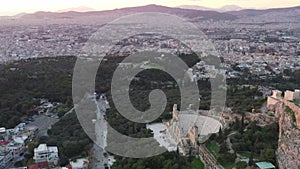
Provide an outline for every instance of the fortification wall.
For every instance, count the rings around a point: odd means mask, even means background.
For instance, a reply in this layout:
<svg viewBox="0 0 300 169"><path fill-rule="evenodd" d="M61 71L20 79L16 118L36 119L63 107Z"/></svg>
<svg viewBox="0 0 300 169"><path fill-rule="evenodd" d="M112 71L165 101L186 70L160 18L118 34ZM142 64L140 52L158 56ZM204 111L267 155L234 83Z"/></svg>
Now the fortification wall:
<svg viewBox="0 0 300 169"><path fill-rule="evenodd" d="M298 129L299 127L300 129L300 107L296 105L292 102L291 101L300 97L300 90L295 90L295 92L290 91L286 91L284 95L284 98L281 97L281 92L276 90L274 90L273 93L273 95L268 97L267 100L267 106L269 110L273 110L275 111L275 109L274 109L276 104L281 102L282 103L286 106L288 106L295 114L296 121Z"/></svg>
<svg viewBox="0 0 300 169"><path fill-rule="evenodd" d="M294 92L290 91L286 91L284 95L284 99L287 100L294 100L295 96L294 98Z"/></svg>
<svg viewBox="0 0 300 169"><path fill-rule="evenodd" d="M293 126L291 117L285 110L286 105L282 102L279 102L279 103L275 105L275 113L278 118L279 128L279 137L278 148L276 152L276 156L278 164L278 168L281 169L299 169L300 163L300 144L299 140L300 130L297 129ZM290 103L285 102L288 104Z"/></svg>
<svg viewBox="0 0 300 169"><path fill-rule="evenodd" d="M300 108L298 106L291 102L287 100L282 99L282 101L284 104L285 105L289 107L295 114L296 121L298 129L299 127L300 129Z"/></svg>
<svg viewBox="0 0 300 169"><path fill-rule="evenodd" d="M280 100L271 96L270 95L267 99L267 106L268 108L273 105L274 105L279 102L280 102Z"/></svg>

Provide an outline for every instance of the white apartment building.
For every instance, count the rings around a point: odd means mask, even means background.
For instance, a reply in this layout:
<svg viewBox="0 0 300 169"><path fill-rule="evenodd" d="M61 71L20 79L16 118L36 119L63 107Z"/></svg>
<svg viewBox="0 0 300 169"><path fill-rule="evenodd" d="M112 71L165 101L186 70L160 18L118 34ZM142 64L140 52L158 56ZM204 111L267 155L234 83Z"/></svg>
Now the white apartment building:
<svg viewBox="0 0 300 169"><path fill-rule="evenodd" d="M50 166L51 165L57 165L58 163L59 158L58 153L58 148L55 146L48 146L45 144L41 144L36 148L34 150L34 156L33 158L37 164L39 163L48 162Z"/></svg>

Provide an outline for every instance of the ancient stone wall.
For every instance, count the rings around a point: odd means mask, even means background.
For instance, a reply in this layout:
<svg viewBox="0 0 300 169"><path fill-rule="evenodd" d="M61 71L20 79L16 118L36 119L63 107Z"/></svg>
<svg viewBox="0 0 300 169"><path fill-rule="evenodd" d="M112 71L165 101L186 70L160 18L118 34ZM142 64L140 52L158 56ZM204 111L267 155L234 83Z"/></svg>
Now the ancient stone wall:
<svg viewBox="0 0 300 169"><path fill-rule="evenodd" d="M194 147L195 146L197 145L198 135L198 127L194 125L194 127L193 125L189 131L188 135L190 140Z"/></svg>
<svg viewBox="0 0 300 169"><path fill-rule="evenodd" d="M279 102L280 102L280 100L271 96L270 95L267 99L267 107L270 108L270 106L274 105Z"/></svg>
<svg viewBox="0 0 300 169"><path fill-rule="evenodd" d="M290 91L286 91L284 95L284 99L287 100L294 100L294 92Z"/></svg>
<svg viewBox="0 0 300 169"><path fill-rule="evenodd" d="M206 145L201 144L199 147L199 156L202 162L203 161L205 165L205 168L207 169L224 169L217 161L211 153L209 152L205 146Z"/></svg>
<svg viewBox="0 0 300 169"><path fill-rule="evenodd" d="M300 100L300 90L295 90L294 97L295 100Z"/></svg>
<svg viewBox="0 0 300 169"><path fill-rule="evenodd" d="M300 130L296 128L293 125L291 116L285 111L285 107L288 106L282 102L280 102L275 105L275 114L278 118L279 128L279 139L278 148L276 154L276 156L278 164L279 169L299 169L300 167ZM285 103L289 104L288 102Z"/></svg>
<svg viewBox="0 0 300 169"><path fill-rule="evenodd" d="M296 123L297 127L300 128L300 107L290 101L292 101L297 98L300 97L300 90L295 90L295 92L290 91L286 91L283 100L280 95L280 91L274 90L273 93L273 95L268 97L267 102L267 106L269 110L274 110L274 106L278 103L282 102L285 106L287 106L295 113Z"/></svg>
<svg viewBox="0 0 300 169"><path fill-rule="evenodd" d="M296 122L298 128L300 128L300 107L299 107L293 103L289 101L283 99L282 101L284 104L285 105L289 107L295 114Z"/></svg>

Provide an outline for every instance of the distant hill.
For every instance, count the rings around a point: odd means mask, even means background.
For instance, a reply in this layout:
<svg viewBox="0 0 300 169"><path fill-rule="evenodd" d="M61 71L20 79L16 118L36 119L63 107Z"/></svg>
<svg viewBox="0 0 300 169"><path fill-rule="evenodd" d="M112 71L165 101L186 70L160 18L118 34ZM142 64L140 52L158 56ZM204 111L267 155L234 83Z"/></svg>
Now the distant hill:
<svg viewBox="0 0 300 169"><path fill-rule="evenodd" d="M220 8L210 8L201 6L193 5L180 5L182 6L178 6L178 8L187 9L197 10L210 11L224 12L235 11L243 10L243 8L235 5L227 5Z"/></svg>
<svg viewBox="0 0 300 169"><path fill-rule="evenodd" d="M23 16L28 14L24 12L25 13L20 13L13 16L14 17L18 18Z"/></svg>
<svg viewBox="0 0 300 169"><path fill-rule="evenodd" d="M74 11L64 12L56 13L58 12L37 12L32 14L28 14L21 17L21 19L28 20L42 20L50 22L61 22L66 23L70 22L88 23L98 21L106 21L111 20L117 18L121 16L132 14L140 12L158 12L171 14L190 19L194 21L203 20L211 20L209 19L218 20L233 20L237 18L235 15L229 14L220 13L215 11L206 11L196 10L177 8L173 8L164 6L154 5L146 5L148 6L131 7L111 10L101 11L79 12Z"/></svg>
<svg viewBox="0 0 300 169"><path fill-rule="evenodd" d="M97 11L94 9L89 7L81 6L79 7L71 8L59 10L57 12L61 13L64 12L68 12L72 11L77 12L82 12Z"/></svg>
<svg viewBox="0 0 300 169"><path fill-rule="evenodd" d="M164 6L154 5L146 5L148 6L135 7L119 9L122 11L127 12L125 11L140 12L159 12L172 14L181 16L189 18L203 17L203 19L214 19L218 20L229 19L235 19L235 17L230 14L225 15L218 12L212 11L195 10L191 9L173 8Z"/></svg>
<svg viewBox="0 0 300 169"><path fill-rule="evenodd" d="M21 13L11 16L0 16L0 19L17 19L25 15L27 15L27 13Z"/></svg>
<svg viewBox="0 0 300 169"><path fill-rule="evenodd" d="M270 13L270 14L275 12L276 13L296 12L300 12L300 6L296 6L298 7L279 8L276 8L260 10L254 9L246 9L238 11L234 11L226 12L227 14L231 14L236 16L240 18L243 17L249 17L262 15Z"/></svg>
<svg viewBox="0 0 300 169"><path fill-rule="evenodd" d="M102 25L120 17L136 13L143 12L157 12L170 14L185 18L193 22L197 22L205 20L212 20L216 21L221 20L232 20L243 19L248 18L243 22L253 21L253 16L255 21L264 23L265 22L282 22L280 21L289 22L298 22L297 18L300 18L300 7L283 8L267 9L263 10L249 9L244 9L240 10L241 8L237 6L226 6L216 10L223 11L231 10L228 12L221 12L213 11L214 9L210 10L209 8L199 7L185 6L185 8L181 7L175 7L175 8L157 5L145 5L147 6L131 7L111 10L99 11L77 12L79 11L57 12L38 12L31 14L23 14L17 17L12 17L6 18L1 16L0 19L5 19L5 24L17 24L29 24L27 23L36 24L93 24ZM186 8L195 8L193 9L184 9Z"/></svg>
<svg viewBox="0 0 300 169"><path fill-rule="evenodd" d="M210 8L202 6L192 5L180 5L182 6L178 6L178 8L186 9L197 10L210 11L214 11L215 9L214 8Z"/></svg>
<svg viewBox="0 0 300 169"><path fill-rule="evenodd" d="M223 12L234 11L238 11L243 10L243 8L239 6L235 5L228 5L224 6L216 11Z"/></svg>

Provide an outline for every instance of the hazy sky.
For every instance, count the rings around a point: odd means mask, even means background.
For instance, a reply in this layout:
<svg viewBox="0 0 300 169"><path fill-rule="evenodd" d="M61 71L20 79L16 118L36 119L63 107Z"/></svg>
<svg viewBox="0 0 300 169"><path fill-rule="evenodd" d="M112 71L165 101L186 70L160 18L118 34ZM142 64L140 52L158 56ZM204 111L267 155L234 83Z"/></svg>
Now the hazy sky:
<svg viewBox="0 0 300 169"><path fill-rule="evenodd" d="M237 5L246 8L268 8L281 7L300 6L300 0L0 0L1 3L0 8L0 15L12 15L23 12L49 11L55 11L63 9L76 7L83 6L89 7L98 10L102 10L119 8L132 6L136 6L150 4L156 4L170 6L172 7L182 5L197 5L216 8L226 5Z"/></svg>

